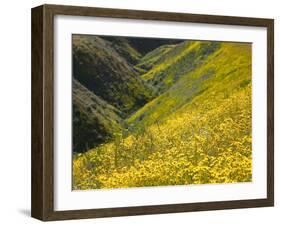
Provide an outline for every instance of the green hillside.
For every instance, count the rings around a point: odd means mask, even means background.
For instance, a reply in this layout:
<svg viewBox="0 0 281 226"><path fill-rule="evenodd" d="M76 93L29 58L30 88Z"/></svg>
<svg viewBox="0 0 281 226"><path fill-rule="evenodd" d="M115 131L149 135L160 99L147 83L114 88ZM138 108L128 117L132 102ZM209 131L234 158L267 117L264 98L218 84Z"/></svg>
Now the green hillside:
<svg viewBox="0 0 281 226"><path fill-rule="evenodd" d="M124 116L135 111L137 109L152 99L152 89L139 77L137 73L127 60L116 51L116 46L109 41L103 39L95 36L87 36L73 35L73 76L83 85L92 92L120 110ZM138 53L133 52L133 48L131 48L133 55Z"/></svg>
<svg viewBox="0 0 281 226"><path fill-rule="evenodd" d="M164 55L176 46L174 45L163 45L149 52L141 58L140 57L139 62L135 67L139 68L143 70L143 72L147 72L149 70L154 66L160 61L161 62Z"/></svg>
<svg viewBox="0 0 281 226"><path fill-rule="evenodd" d="M122 57L126 60L129 64L134 65L139 62L140 58L141 58L142 54L137 51L130 43L128 39L123 37L102 36L99 37L101 38L108 41L109 41L110 46Z"/></svg>
<svg viewBox="0 0 281 226"><path fill-rule="evenodd" d="M127 37L126 39L128 40L131 46L135 49L143 56L161 46L166 45L172 45L180 43L184 41L179 39L174 39L156 38L150 38L132 37Z"/></svg>
<svg viewBox="0 0 281 226"><path fill-rule="evenodd" d="M73 35L73 40L72 44L73 52L73 75L74 79L73 94L73 109L74 113L73 120L73 152L83 152L105 142L113 139L119 132L127 127L124 119L130 114L138 109L153 98L155 93L153 87L140 78L140 72L134 66L139 62L142 56L133 46L129 39L121 37L77 35ZM158 44L153 40L154 45ZM147 43L147 40L142 41Z"/></svg>
<svg viewBox="0 0 281 226"><path fill-rule="evenodd" d="M252 179L251 120L251 44L228 43L224 42L187 41L157 48L143 56L135 66L145 71L141 77L144 83L148 83L158 92L157 96L134 112L126 118L127 129L120 130L112 141L96 147L75 158L73 163L74 189L114 188L127 187L215 183L248 182Z"/></svg>
<svg viewBox="0 0 281 226"><path fill-rule="evenodd" d="M146 73L141 76L146 81L151 84L161 93L165 91L173 85L183 75L191 71L205 62L210 54L214 53L220 46L220 42L202 42L190 41L186 41L179 44L166 53L163 54L153 67L153 68Z"/></svg>
<svg viewBox="0 0 281 226"><path fill-rule="evenodd" d="M251 63L249 60L251 52L248 45L223 43L219 49L217 44L211 46L211 50L208 51L203 49L209 46L210 48L210 42L201 42L200 44L194 43L187 45L187 50L184 55L180 51L181 59L188 59L186 63L184 63L186 68L190 65L190 60L184 56L188 56L192 53L193 57L194 56L203 54L195 53L194 46L200 53L202 50L208 52L208 56L200 57L195 58L195 65L197 65L200 58L201 67L190 66L195 68L190 72L188 69L182 70L181 68L182 73L179 73L179 77L177 82L173 84L171 88L141 108L127 119L127 122L135 126L138 125L144 126L149 125L155 122L160 122L166 119L164 118L182 107L187 103L189 104L193 98L199 95L203 96L208 95L214 90L218 92L227 94L232 92L232 90L240 86L240 84L246 84L250 83L250 78L246 77L250 73L251 67ZM243 58L238 56L240 52L245 52L248 54ZM174 69L176 73L178 61L175 61ZM167 71L172 71L172 66L167 67ZM245 70L245 72L241 76L241 70ZM234 70L232 65L237 65ZM213 46L217 46L215 52ZM165 70L163 74L169 74ZM232 78L233 81L228 81ZM158 68L157 64L155 67ZM152 71L156 69L153 68Z"/></svg>

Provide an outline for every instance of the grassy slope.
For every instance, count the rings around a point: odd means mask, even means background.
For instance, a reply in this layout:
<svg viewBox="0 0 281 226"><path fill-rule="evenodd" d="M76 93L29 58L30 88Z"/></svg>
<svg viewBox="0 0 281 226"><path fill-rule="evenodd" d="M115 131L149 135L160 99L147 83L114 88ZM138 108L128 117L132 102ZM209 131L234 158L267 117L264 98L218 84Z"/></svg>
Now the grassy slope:
<svg viewBox="0 0 281 226"><path fill-rule="evenodd" d="M122 121L120 117L121 113L118 109L110 105L83 86L78 81L74 79L73 84L73 146L74 152L81 152L85 151L89 149L89 147L93 147L110 139L113 137L113 133L121 130Z"/></svg>
<svg viewBox="0 0 281 226"><path fill-rule="evenodd" d="M73 69L74 77L82 84L97 95L126 114L130 113L142 106L152 98L152 92L149 87L141 80L136 72L123 56L120 55L116 50L116 43L114 44L101 38L93 36L85 36L73 35Z"/></svg>
<svg viewBox="0 0 281 226"><path fill-rule="evenodd" d="M216 42L207 42L186 41L177 45L169 51L161 56L151 70L141 76L143 79L154 86L160 94L169 88L179 79L184 75L199 66L206 61L209 55L216 51L220 47L220 43Z"/></svg>
<svg viewBox="0 0 281 226"><path fill-rule="evenodd" d="M138 70L143 70L143 72L147 72L149 70L160 61L165 54L175 47L175 45L165 45L161 46L148 53L141 58L140 59L138 63L135 67L140 69Z"/></svg>
<svg viewBox="0 0 281 226"><path fill-rule="evenodd" d="M180 76L175 84L164 93L138 111L128 120L139 131L130 135L122 134L113 142L98 147L74 159L74 189L83 189L167 185L178 184L217 183L251 181L251 46L240 44L223 43L220 47L210 53L204 61L191 70ZM165 67L164 74L171 69L163 64L161 68ZM194 43L186 47L190 50L192 45L199 45ZM174 67L176 75L178 67ZM157 77L155 72L151 78ZM180 56L184 52L179 51Z"/></svg>
<svg viewBox="0 0 281 226"><path fill-rule="evenodd" d="M166 54L164 54L151 70L142 76L147 80L149 75L151 81L157 81L162 80L162 82L158 82L157 86L160 86L160 90L168 90L161 95L160 95L152 101L148 103L142 108L128 118L127 122L134 126L146 126L164 119L166 116L175 111L183 105L188 102L195 96L205 91L209 86L203 85L204 81L215 75L215 67L204 65L198 73L199 74L189 73L194 69L205 63L214 61L221 53L220 44L209 42L185 42L180 44Z"/></svg>
<svg viewBox="0 0 281 226"><path fill-rule="evenodd" d="M166 45L173 45L181 42L184 40L176 39L172 39L154 38L149 38L131 37L127 37L126 39L128 40L131 46L139 52L143 56L148 53L161 46Z"/></svg>
<svg viewBox="0 0 281 226"><path fill-rule="evenodd" d="M140 60L141 54L135 49L127 38L120 37L102 36L97 37L93 36L87 36L73 35L73 68L75 80L74 91L74 112L77 116L73 118L74 122L73 152L82 152L97 145L113 138L115 133L119 132L124 126L124 122L120 119L116 120L116 114L108 114L114 105L114 111L118 109L118 117L124 118L130 113L142 106L153 97L153 88L145 82L139 76L140 72L133 67ZM89 109L90 98L82 99L91 93L93 94L96 107ZM149 47L157 46L155 39ZM109 108L103 108L107 101ZM96 101L98 98L104 102ZM149 40L143 40L143 42L149 42ZM86 86L82 89L81 90L81 86ZM88 92L84 92L86 88Z"/></svg>
<svg viewBox="0 0 281 226"><path fill-rule="evenodd" d="M130 64L135 65L140 59L142 55L142 54L137 51L129 42L128 39L121 37L102 36L98 36L101 38L110 42L111 47Z"/></svg>

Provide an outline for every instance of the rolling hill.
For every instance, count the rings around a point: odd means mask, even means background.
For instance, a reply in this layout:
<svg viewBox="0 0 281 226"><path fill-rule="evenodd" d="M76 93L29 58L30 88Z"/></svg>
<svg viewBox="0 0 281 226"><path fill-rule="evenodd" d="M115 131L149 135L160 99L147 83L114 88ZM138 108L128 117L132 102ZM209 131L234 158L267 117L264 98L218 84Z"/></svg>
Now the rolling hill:
<svg viewBox="0 0 281 226"><path fill-rule="evenodd" d="M174 45L163 45L149 52L141 58L140 57L138 64L134 67L136 67L143 70L143 73L148 71L149 70L157 64L159 64L158 62L162 60L163 56L163 55L167 55L165 54L176 46Z"/></svg>
<svg viewBox="0 0 281 226"><path fill-rule="evenodd" d="M125 115L130 114L153 98L153 94L151 89L138 75L138 74L126 59L116 51L116 43L112 44L111 42L95 36L87 36L73 35L73 77L76 79L89 90L109 103L120 110ZM132 54L137 54L134 50ZM128 49L132 50L133 48Z"/></svg>
<svg viewBox="0 0 281 226"><path fill-rule="evenodd" d="M132 46L127 38L121 37L104 36L100 36L98 37L102 39L108 41L111 47L112 48L122 57L125 59L126 59L127 63L134 65L139 61L142 56L142 54Z"/></svg>
<svg viewBox="0 0 281 226"><path fill-rule="evenodd" d="M158 91L158 93L162 93L172 86L181 76L186 74L202 64L207 60L209 55L216 51L220 46L220 42L202 42L190 41L186 41L177 45L160 55L159 59L155 62L153 67L146 73L142 75L143 79L154 86ZM146 56L151 60L153 57ZM153 51L156 52L158 49Z"/></svg>
<svg viewBox="0 0 281 226"><path fill-rule="evenodd" d="M185 44L187 50L184 55L180 52L181 58L173 64L166 63L168 66L161 75L166 75L174 69L175 73L172 75L178 74L177 81L174 77L171 87L167 91L160 95L130 116L127 120L130 124L149 125L157 121L158 122L165 120L166 116L176 111L185 105L190 103L195 96L202 95L205 91L206 99L213 89L219 93L230 93L234 89L245 83L246 84L250 83L250 79L246 76L250 75L251 63L248 59L250 59L250 47L246 45L240 44L223 43L219 48L217 44L211 44L210 42L204 42L199 45L196 43ZM202 51L203 50L208 53L207 56L203 54L204 57L198 57L194 58L194 65L189 67L191 61L190 60L189 56L200 56ZM185 69L178 70L178 64L185 64ZM151 69L152 73L159 70L157 63L156 66ZM244 58L239 57L239 52L247 54ZM206 47L211 45L211 49L209 51L204 50ZM235 83L229 83L231 78L233 79ZM234 70L232 65L237 65ZM245 70L245 72L241 74L241 70ZM166 87L166 83L162 87ZM196 49L198 52L194 53ZM190 67L195 69L190 69Z"/></svg>
<svg viewBox="0 0 281 226"><path fill-rule="evenodd" d="M115 137L115 134L127 127L124 119L130 114L134 112L155 97L155 89L140 77L142 69L135 67L146 52L163 44L168 43L175 43L180 41L172 40L145 39L103 36L73 35L73 75L74 79L73 94L73 107L74 111L73 128L74 132L73 137L73 152L83 152ZM143 49L139 52L141 46Z"/></svg>

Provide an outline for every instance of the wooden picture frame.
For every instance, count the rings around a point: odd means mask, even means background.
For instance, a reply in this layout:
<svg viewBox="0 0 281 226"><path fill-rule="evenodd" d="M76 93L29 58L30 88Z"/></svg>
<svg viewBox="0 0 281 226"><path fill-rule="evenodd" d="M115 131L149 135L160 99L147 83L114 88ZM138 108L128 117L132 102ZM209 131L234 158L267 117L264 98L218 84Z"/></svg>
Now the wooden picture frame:
<svg viewBox="0 0 281 226"><path fill-rule="evenodd" d="M32 217L45 221L58 220L91 218L153 214L214 210L244 208L274 206L274 23L273 19L204 15L130 10L101 8L52 5L43 5L32 9L32 123L32 190L31 213ZM113 208L89 209L81 209L65 211L54 211L54 157L53 148L54 142L53 138L54 128L54 61L54 15L65 15L95 17L124 18L129 19L182 22L212 24L249 26L262 27L267 28L267 161L267 198L263 199L255 199L232 201L225 201L194 203L183 203L164 205L144 206Z"/></svg>

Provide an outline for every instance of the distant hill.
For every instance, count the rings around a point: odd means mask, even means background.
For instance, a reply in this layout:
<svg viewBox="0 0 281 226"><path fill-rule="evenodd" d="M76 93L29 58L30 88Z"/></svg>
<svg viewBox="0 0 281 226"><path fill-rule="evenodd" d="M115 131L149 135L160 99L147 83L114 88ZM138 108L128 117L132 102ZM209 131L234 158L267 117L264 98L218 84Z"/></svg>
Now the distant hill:
<svg viewBox="0 0 281 226"><path fill-rule="evenodd" d="M207 60L208 56L217 50L220 46L220 42L206 42L186 41L177 45L172 48L161 50L164 48L159 46L159 48L146 55L146 56L140 60L145 62L142 63L153 62L153 65L148 72L143 74L142 77L143 79L155 87L160 93L165 91L175 83L181 76L186 74L202 64ZM157 60L153 61L155 58L155 54L159 56Z"/></svg>
<svg viewBox="0 0 281 226"><path fill-rule="evenodd" d="M163 45L159 47L146 54L141 58L140 58L138 63L135 67L141 68L144 71L142 72L146 72L149 70L153 67L161 62L163 57L167 54L166 53L173 49L176 45Z"/></svg>
<svg viewBox="0 0 281 226"><path fill-rule="evenodd" d="M185 40L178 39L174 39L156 38L149 38L131 37L127 37L127 39L132 46L140 53L143 55L144 55L159 47L163 45L169 45L178 44L184 41Z"/></svg>
<svg viewBox="0 0 281 226"><path fill-rule="evenodd" d="M166 117L187 105L198 96L209 98L210 92L230 93L241 85L251 83L248 77L251 64L248 60L250 52L249 46L241 44L206 42L185 42L177 46L162 56L163 60L154 66L152 69L142 76L145 79L153 82L159 81L156 85L163 93L141 108L134 114L129 117L127 121L131 124L144 126L158 122L165 121ZM239 52L246 52L244 58L239 57ZM239 65L234 70L232 65ZM229 79L236 83L229 83Z"/></svg>
<svg viewBox="0 0 281 226"><path fill-rule="evenodd" d="M112 48L122 57L126 60L129 64L134 65L139 61L142 56L142 55L137 49L132 46L128 39L123 37L105 36L100 36L98 37L109 42L111 47Z"/></svg>

